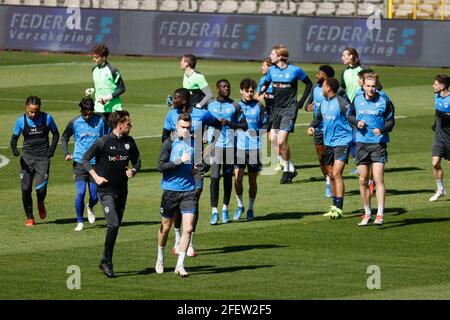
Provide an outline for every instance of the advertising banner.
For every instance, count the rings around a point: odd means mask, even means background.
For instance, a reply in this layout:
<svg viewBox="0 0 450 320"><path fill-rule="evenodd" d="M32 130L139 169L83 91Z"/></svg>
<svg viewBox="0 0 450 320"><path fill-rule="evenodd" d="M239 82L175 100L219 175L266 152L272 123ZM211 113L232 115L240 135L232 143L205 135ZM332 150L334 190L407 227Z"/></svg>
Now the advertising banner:
<svg viewBox="0 0 450 320"><path fill-rule="evenodd" d="M118 18L118 12L109 10L81 10L78 8L52 8L22 7L8 7L4 27L6 32L5 39L6 47L10 49L20 49L62 51L87 52L97 43L105 42L114 50L118 43L117 32L119 27Z"/></svg>
<svg viewBox="0 0 450 320"><path fill-rule="evenodd" d="M232 59L253 58L265 50L266 45L265 18L256 16L221 15L177 14L158 13L153 23L153 51L159 55L179 55L189 52L195 55L207 57L224 57Z"/></svg>

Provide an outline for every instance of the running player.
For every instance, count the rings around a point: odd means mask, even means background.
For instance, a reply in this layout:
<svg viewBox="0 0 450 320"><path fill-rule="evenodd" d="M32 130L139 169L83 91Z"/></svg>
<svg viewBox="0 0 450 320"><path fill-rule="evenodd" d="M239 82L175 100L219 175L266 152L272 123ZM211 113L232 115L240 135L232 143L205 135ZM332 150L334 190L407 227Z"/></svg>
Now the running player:
<svg viewBox="0 0 450 320"><path fill-rule="evenodd" d="M195 70L197 60L195 56L191 54L186 54L181 57L180 66L184 72L183 81L183 88L190 90L191 98L191 105L200 108L206 108L207 103L212 99L212 92L205 78L202 74Z"/></svg>
<svg viewBox="0 0 450 320"><path fill-rule="evenodd" d="M447 194L443 183L443 171L441 165L442 158L447 159L450 165L450 93L449 89L450 83L450 77L446 75L437 75L433 84L433 87L435 95L435 111L436 115L435 130L435 138L432 147L432 160L433 172L437 187L436 193L428 201L435 201Z"/></svg>
<svg viewBox="0 0 450 320"><path fill-rule="evenodd" d="M164 253L168 236L175 214L180 213L183 215L183 234L180 241L178 258L175 273L183 277L189 276L184 267L184 263L194 225L196 208L197 204L196 182L194 176L196 168L194 161L194 141L190 134L191 128L191 118L189 114L182 113L178 116L177 125L177 136L172 139L165 140L162 146L161 152L158 164L158 171L163 173L161 185L163 192L160 210L162 222L158 232L158 254L155 269L156 273L164 273Z"/></svg>
<svg viewBox="0 0 450 320"><path fill-rule="evenodd" d="M346 100L337 94L339 87L339 81L333 78L328 78L323 83L323 95L325 98L321 103L315 119L311 123L310 127L307 132L309 135L313 135L315 130L323 123L323 137L325 148L324 156L326 165L327 173L331 181L331 187L333 195L333 204L329 212L323 215L334 219L343 217L343 205L345 189L343 175L344 168L348 161L350 144L352 140L352 128L348 120L350 105Z"/></svg>
<svg viewBox="0 0 450 320"><path fill-rule="evenodd" d="M127 110L113 112L110 118L113 128L111 133L97 140L85 153L82 160L84 166L94 180L97 185L98 195L103 207L104 214L106 219L106 233L103 257L99 265L99 267L107 277L111 278L115 276L113 269L112 259L115 244L118 233L124 214L128 192L128 179L134 177L141 167L141 161L139 151L134 140L129 134L132 127L131 120ZM91 161L95 157L96 161L95 168L92 166ZM129 166L130 160L133 166L130 170Z"/></svg>
<svg viewBox="0 0 450 320"><path fill-rule="evenodd" d="M236 154L234 169L236 200L237 198L238 207L234 213L233 220L238 221L245 210L243 202L243 183L244 171L246 167L248 171L249 191L249 198L247 214L247 220L252 220L254 217L254 205L257 193L257 176L261 169L261 151L263 135L267 130L267 121L265 109L253 96L257 85L255 81L251 79L243 79L240 83L241 100L238 102L241 107L248 125L247 131L237 131Z"/></svg>
<svg viewBox="0 0 450 320"><path fill-rule="evenodd" d="M73 161L73 170L76 189L75 207L77 219L77 225L74 231L82 231L84 226L84 221L83 216L85 203L84 201L86 193L86 185L89 185L89 202L86 206L89 223L93 224L95 221L95 213L92 209L98 201L96 185L89 173L82 164L82 158L87 149L99 138L104 136L106 125L99 114L93 114L94 108L94 101L88 97L84 97L79 104L81 114L73 119L67 124L66 128L61 137L61 141L64 157L66 161ZM71 136L74 136L74 140L75 144L73 153L69 152L68 144ZM91 159L91 164L95 165L95 159Z"/></svg>
<svg viewBox="0 0 450 320"><path fill-rule="evenodd" d="M310 79L302 69L294 65L287 62L289 55L287 46L282 45L278 45L273 47L270 55L271 61L275 66L270 67L265 77L265 81L259 94L265 91L271 82L273 87L274 103L271 131L271 138L277 142L280 155L285 163L284 166L284 171L280 181L281 184L291 183L293 178L298 174L292 162L288 142L289 133L294 132L294 127L297 116L298 109L302 108L311 90L313 85ZM297 102L298 80L301 80L306 86L302 96L299 102Z"/></svg>
<svg viewBox="0 0 450 320"><path fill-rule="evenodd" d="M309 96L306 105L305 110L309 112L313 112L313 117L315 120L322 101L325 99L322 86L324 81L329 78L333 78L335 73L333 68L328 65L323 65L319 67L319 70L316 75L316 80L317 84L312 91L312 95ZM323 123L320 123L314 131L314 140L315 148L318 158L321 170L326 179L326 191L325 195L328 197L332 197L333 195L331 190L330 179L328 175L324 158L324 150L325 152L323 137Z"/></svg>
<svg viewBox="0 0 450 320"><path fill-rule="evenodd" d="M385 201L384 168L388 156L387 151L387 144L389 141L389 133L393 128L395 124L395 120L394 116L395 110L391 101L382 96L377 91L378 77L377 73L366 77L363 84L364 94L356 97L350 111L349 121L357 128L356 133L356 154L355 161L358 167L360 192L365 214L359 225L366 226L371 219L370 194L368 191L368 180L370 167L372 166L373 177L376 185L377 211L377 215L374 224L379 225L383 224Z"/></svg>
<svg viewBox="0 0 450 320"><path fill-rule="evenodd" d="M222 126L220 130L215 130L211 126L208 130L208 146L205 151L206 154L211 154L209 161L211 168L210 201L212 210L210 222L211 225L216 225L219 219L218 214L219 187L220 177L220 170L223 169L223 178L224 192L222 212L222 223L225 224L229 222L228 204L229 205L232 188L232 183L234 160L235 130L247 130L247 123L241 107L230 98L231 89L229 80L222 79L217 81L216 86L218 91L218 95L217 99L208 103L208 111L216 118L220 121Z"/></svg>
<svg viewBox="0 0 450 320"><path fill-rule="evenodd" d="M53 156L56 149L59 138L59 132L53 117L49 114L41 111L41 99L36 96L31 96L26 99L26 113L21 116L16 120L10 144L14 156L19 156L20 152L17 148L17 143L20 135L22 134L24 138L22 153L20 160L20 173L23 207L27 217L26 226L31 227L36 224L33 214L32 185L34 179L36 192L38 212L41 219L46 219L46 210L44 202L46 198L50 164L50 160ZM52 132L52 141L49 145L49 132Z"/></svg>

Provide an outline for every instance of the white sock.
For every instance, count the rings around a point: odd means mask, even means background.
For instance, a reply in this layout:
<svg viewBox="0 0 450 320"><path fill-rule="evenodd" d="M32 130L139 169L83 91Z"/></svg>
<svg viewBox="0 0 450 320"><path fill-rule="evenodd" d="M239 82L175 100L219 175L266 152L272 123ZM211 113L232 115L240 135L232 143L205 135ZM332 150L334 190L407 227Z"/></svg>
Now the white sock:
<svg viewBox="0 0 450 320"><path fill-rule="evenodd" d="M243 200L243 195L236 195L236 199L238 204L238 207L242 207L240 208L244 207Z"/></svg>
<svg viewBox="0 0 450 320"><path fill-rule="evenodd" d="M279 154L277 157L278 161L280 161L280 162L284 160L282 158Z"/></svg>
<svg viewBox="0 0 450 320"><path fill-rule="evenodd" d="M189 246L192 247L194 246L194 233L196 232L192 232L191 235L190 243Z"/></svg>
<svg viewBox="0 0 450 320"><path fill-rule="evenodd" d="M368 182L369 187L373 182L373 180L369 179Z"/></svg>
<svg viewBox="0 0 450 320"><path fill-rule="evenodd" d="M370 217L371 215L371 210L370 206L364 206L364 209L366 217Z"/></svg>
<svg viewBox="0 0 450 320"><path fill-rule="evenodd" d="M177 266L183 266L184 268L184 261L186 256L186 252L182 252L180 251L178 255Z"/></svg>
<svg viewBox="0 0 450 320"><path fill-rule="evenodd" d="M289 168L289 172L294 172L295 170L295 168L292 162L289 160L288 162Z"/></svg>
<svg viewBox="0 0 450 320"><path fill-rule="evenodd" d="M158 245L158 261L163 261L164 259L164 255L165 247L162 247Z"/></svg>
<svg viewBox="0 0 450 320"><path fill-rule="evenodd" d="M180 228L174 228L175 232L175 246L179 244L181 240L181 237Z"/></svg>
<svg viewBox="0 0 450 320"><path fill-rule="evenodd" d="M253 210L253 206L254 206L255 199L249 198L249 203L248 210Z"/></svg>
<svg viewBox="0 0 450 320"><path fill-rule="evenodd" d="M443 191L444 189L443 181L440 179L438 180L436 180L437 187L438 191Z"/></svg>
<svg viewBox="0 0 450 320"><path fill-rule="evenodd" d="M227 210L228 210L228 205L224 204L223 203L222 211Z"/></svg>
<svg viewBox="0 0 450 320"><path fill-rule="evenodd" d="M383 217L384 213L384 208L383 206L379 206L377 209L377 216L379 216Z"/></svg>
<svg viewBox="0 0 450 320"><path fill-rule="evenodd" d="M283 160L284 164L282 165L284 166L283 170L284 172L288 172L289 170L289 160Z"/></svg>
<svg viewBox="0 0 450 320"><path fill-rule="evenodd" d="M326 179L326 184L329 185L331 184L330 178L327 174Z"/></svg>
<svg viewBox="0 0 450 320"><path fill-rule="evenodd" d="M217 213L218 213L218 208L216 207L212 207L212 212Z"/></svg>

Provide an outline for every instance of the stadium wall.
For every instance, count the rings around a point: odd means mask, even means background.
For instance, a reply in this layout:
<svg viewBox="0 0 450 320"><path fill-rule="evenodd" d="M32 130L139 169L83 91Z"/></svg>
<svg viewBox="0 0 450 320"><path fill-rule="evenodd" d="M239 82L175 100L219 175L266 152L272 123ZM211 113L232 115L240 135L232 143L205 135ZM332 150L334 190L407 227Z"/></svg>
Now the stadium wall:
<svg viewBox="0 0 450 320"><path fill-rule="evenodd" d="M17 6L0 6L0 48L7 49L61 52L88 52L96 43L105 42L114 54L157 56L178 56L189 52L201 57L240 60L259 60L268 54L273 45L283 43L290 48L291 60L301 62L340 63L341 52L348 46L357 48L362 60L366 64L385 65L450 67L448 56L450 49L450 22L438 21L382 20L379 29L369 29L366 19L350 18L338 18L242 15L187 13L94 9L82 9L78 12L67 8L44 8Z"/></svg>

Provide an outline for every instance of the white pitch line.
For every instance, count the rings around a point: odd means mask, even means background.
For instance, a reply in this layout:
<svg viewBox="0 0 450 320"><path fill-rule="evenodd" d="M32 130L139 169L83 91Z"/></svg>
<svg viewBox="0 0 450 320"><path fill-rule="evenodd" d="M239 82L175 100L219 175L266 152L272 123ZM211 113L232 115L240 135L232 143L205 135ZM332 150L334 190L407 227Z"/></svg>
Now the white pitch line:
<svg viewBox="0 0 450 320"><path fill-rule="evenodd" d="M8 163L11 161L8 158L2 155L0 155L0 168L5 166L9 164Z"/></svg>
<svg viewBox="0 0 450 320"><path fill-rule="evenodd" d="M137 106L152 107L169 108L164 104L146 104L128 103L124 103L124 105L131 106ZM43 99L42 102L58 103L77 104L79 103L79 101L61 100L49 100ZM24 99L12 98L0 98L0 101L13 101L24 102Z"/></svg>

